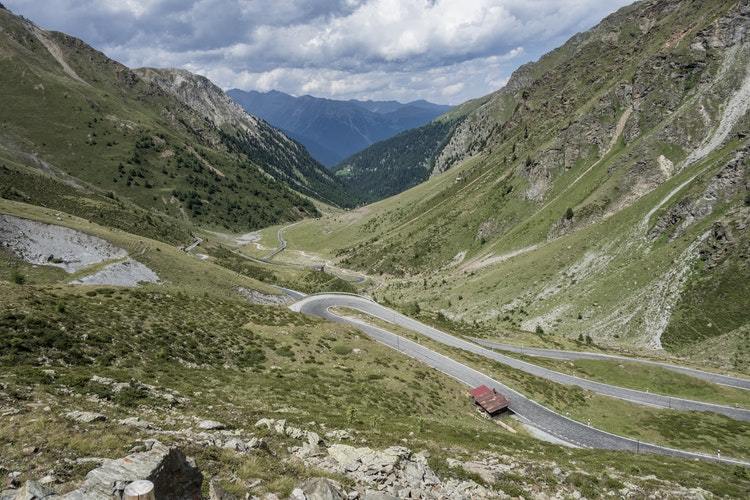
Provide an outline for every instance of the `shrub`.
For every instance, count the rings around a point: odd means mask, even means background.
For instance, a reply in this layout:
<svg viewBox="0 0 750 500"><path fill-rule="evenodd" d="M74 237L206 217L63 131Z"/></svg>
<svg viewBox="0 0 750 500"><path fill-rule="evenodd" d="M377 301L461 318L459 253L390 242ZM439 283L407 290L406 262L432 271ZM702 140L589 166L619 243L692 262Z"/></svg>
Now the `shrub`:
<svg viewBox="0 0 750 500"><path fill-rule="evenodd" d="M349 355L352 351L351 347L348 346L343 344L337 344L332 347L333 352L339 355Z"/></svg>
<svg viewBox="0 0 750 500"><path fill-rule="evenodd" d="M252 367L254 367L262 364L266 359L265 353L262 349L255 347L247 347L240 357L240 362L245 365Z"/></svg>
<svg viewBox="0 0 750 500"><path fill-rule="evenodd" d="M15 269L12 273L11 278L13 283L20 285L22 285L26 283L26 277L18 271L16 270Z"/></svg>
<svg viewBox="0 0 750 500"><path fill-rule="evenodd" d="M537 324L535 329L535 333L539 335L543 335L545 333L544 330L541 325Z"/></svg>
<svg viewBox="0 0 750 500"><path fill-rule="evenodd" d="M140 384L131 381L130 385L122 389L116 393L113 399L117 404L128 407L135 407L143 399L148 398L148 390Z"/></svg>

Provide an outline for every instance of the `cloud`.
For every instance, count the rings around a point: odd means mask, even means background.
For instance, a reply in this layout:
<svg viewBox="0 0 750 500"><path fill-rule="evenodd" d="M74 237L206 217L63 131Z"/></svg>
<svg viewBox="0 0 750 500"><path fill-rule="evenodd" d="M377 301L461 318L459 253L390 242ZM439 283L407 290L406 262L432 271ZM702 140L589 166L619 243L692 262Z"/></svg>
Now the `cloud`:
<svg viewBox="0 0 750 500"><path fill-rule="evenodd" d="M552 49L574 33L596 24L602 17L631 0L400 0L5 0L6 6L45 27L76 35L129 66L178 66L206 75L224 87L265 90L277 89L296 94L311 94L336 98L371 98L426 99L455 103L494 91L505 82L515 67Z"/></svg>

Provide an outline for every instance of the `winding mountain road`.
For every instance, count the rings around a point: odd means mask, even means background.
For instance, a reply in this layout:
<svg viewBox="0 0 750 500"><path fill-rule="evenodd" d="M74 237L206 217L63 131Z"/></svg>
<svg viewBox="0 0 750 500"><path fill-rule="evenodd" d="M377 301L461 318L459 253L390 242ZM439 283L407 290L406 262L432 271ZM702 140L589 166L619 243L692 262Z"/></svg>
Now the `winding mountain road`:
<svg viewBox="0 0 750 500"><path fill-rule="evenodd" d="M653 360L623 356L589 352L571 351L518 346L490 341L478 338L470 338L474 342L487 348L537 357L570 361L583 360L616 361L649 365L666 369L717 384L742 389L750 390L750 379L746 379L719 374Z"/></svg>
<svg viewBox="0 0 750 500"><path fill-rule="evenodd" d="M332 266L328 266L324 263L322 264L303 264L288 262L274 261L273 258L286 250L288 243L283 234L285 230L303 221L299 221L282 227L277 230L278 247L265 257L258 258L250 256L238 251L232 251L237 255L258 263L290 267L302 269L310 269L316 271L326 272L331 275L351 283L364 283L368 278L363 275L350 274L345 272L334 272ZM330 270L325 270L327 266Z"/></svg>
<svg viewBox="0 0 750 500"><path fill-rule="evenodd" d="M678 409L695 409L694 404L702 411L716 411L720 409L735 412L737 416L744 420L748 418L748 411L676 398L668 398L671 402L660 400L667 397L592 382L549 370L505 356L472 343L442 332L360 296L340 294L309 295L289 307L293 310L321 317L335 322L344 323L357 327L375 340L418 360L470 386L485 384L506 395L510 402L510 409L524 421L558 438L577 446L584 447L654 453L685 458L702 459L750 466L750 462L723 458L645 443L597 429L563 416L484 374L466 365L410 340L357 319L335 314L330 309L337 307L351 308L411 330L451 347L463 349L556 382L585 386L592 384L602 390L613 391L614 396L645 404L650 404Z"/></svg>
<svg viewBox="0 0 750 500"><path fill-rule="evenodd" d="M268 255L261 260L268 262L273 259L277 255L285 250L287 246L287 242L284 237L283 232L286 229L292 227L300 222L300 221L281 227L277 231L277 237L279 244L277 248Z"/></svg>

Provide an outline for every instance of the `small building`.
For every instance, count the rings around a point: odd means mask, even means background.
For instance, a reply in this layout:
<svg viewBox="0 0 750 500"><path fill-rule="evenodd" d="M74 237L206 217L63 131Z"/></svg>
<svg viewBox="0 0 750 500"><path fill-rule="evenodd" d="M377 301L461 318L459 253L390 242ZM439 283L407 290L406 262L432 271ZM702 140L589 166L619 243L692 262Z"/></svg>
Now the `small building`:
<svg viewBox="0 0 750 500"><path fill-rule="evenodd" d="M509 405L509 401L501 394L485 385L481 385L469 391L475 403L490 415L493 416L507 409Z"/></svg>

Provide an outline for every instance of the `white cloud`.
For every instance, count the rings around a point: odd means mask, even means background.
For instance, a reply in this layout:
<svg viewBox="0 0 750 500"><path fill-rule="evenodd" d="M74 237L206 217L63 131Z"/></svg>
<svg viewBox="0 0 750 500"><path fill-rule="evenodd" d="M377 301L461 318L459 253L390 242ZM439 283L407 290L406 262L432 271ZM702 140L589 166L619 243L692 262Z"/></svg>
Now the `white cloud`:
<svg viewBox="0 0 750 500"><path fill-rule="evenodd" d="M296 94L308 93L337 98L426 98L444 102L458 102L496 90L518 65L551 49L576 32L590 27L605 15L632 0L403 0L5 0L6 6L44 26L74 34L130 66L180 66L208 76L224 87L266 90L274 88Z"/></svg>

